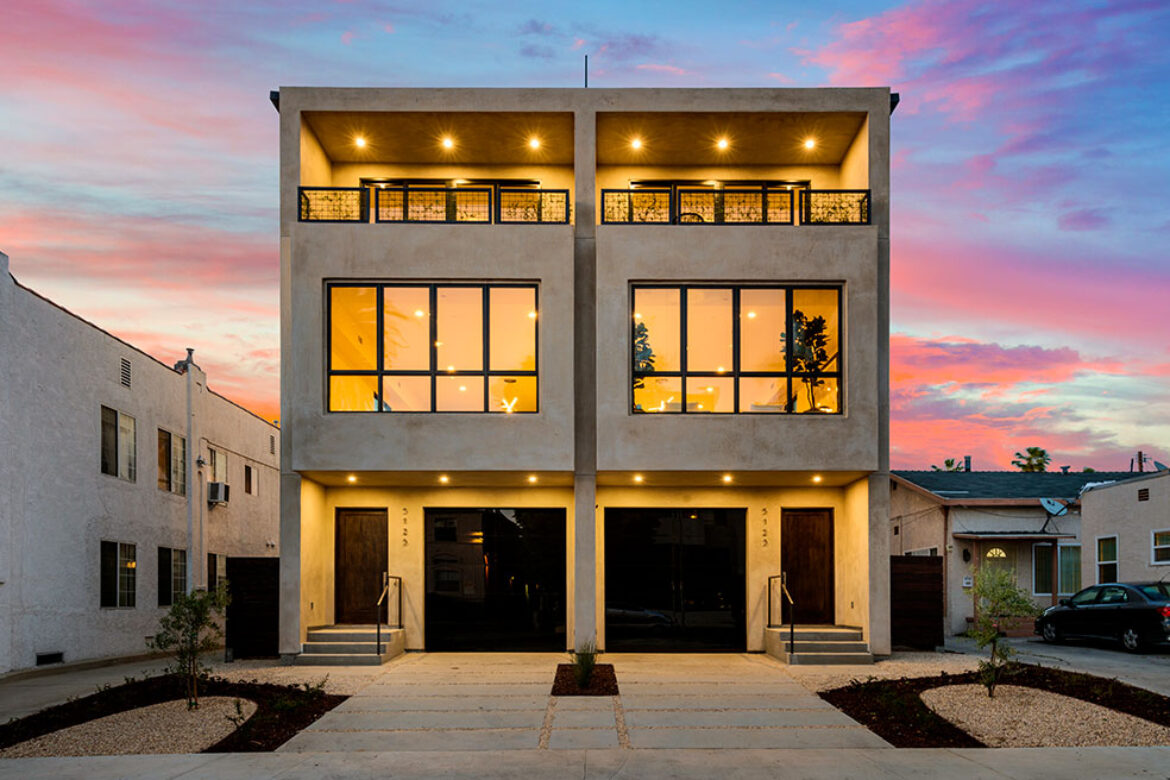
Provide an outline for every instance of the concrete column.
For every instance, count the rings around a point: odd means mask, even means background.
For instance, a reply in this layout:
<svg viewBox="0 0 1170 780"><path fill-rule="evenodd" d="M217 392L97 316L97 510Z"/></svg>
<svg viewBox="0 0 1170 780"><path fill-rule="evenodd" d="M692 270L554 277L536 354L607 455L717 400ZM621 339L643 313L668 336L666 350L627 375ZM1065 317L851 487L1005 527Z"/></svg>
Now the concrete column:
<svg viewBox="0 0 1170 780"><path fill-rule="evenodd" d="M887 655L891 653L892 644L890 626L890 569L889 562L890 550L889 527L889 473L875 473L868 476L869 550L869 634L870 651L876 655Z"/></svg>
<svg viewBox="0 0 1170 780"><path fill-rule="evenodd" d="M596 502L596 478L589 475L576 475L574 482L575 551L574 564L574 606L573 647L579 649L585 642L597 639L597 597Z"/></svg>
<svg viewBox="0 0 1170 780"><path fill-rule="evenodd" d="M280 547L279 653L283 656L300 653L301 646L301 476L294 473L281 474Z"/></svg>

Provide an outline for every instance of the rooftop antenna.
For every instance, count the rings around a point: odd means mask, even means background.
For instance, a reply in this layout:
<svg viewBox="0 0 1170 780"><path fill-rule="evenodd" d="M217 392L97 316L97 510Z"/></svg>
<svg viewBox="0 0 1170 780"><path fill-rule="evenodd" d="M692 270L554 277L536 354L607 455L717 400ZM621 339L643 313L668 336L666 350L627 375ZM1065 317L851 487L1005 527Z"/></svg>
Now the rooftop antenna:
<svg viewBox="0 0 1170 780"><path fill-rule="evenodd" d="M588 55L584 55L584 87L588 89L588 73L589 75L588 66Z"/></svg>

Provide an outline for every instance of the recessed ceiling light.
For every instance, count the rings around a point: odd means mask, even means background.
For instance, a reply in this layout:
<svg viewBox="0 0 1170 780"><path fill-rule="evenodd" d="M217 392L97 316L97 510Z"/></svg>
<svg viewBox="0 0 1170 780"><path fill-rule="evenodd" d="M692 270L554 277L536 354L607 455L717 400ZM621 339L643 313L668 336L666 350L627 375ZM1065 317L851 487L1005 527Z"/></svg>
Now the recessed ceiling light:
<svg viewBox="0 0 1170 780"><path fill-rule="evenodd" d="M814 138L809 138L804 141L804 148L810 150L816 146L816 142Z"/></svg>
<svg viewBox="0 0 1170 780"><path fill-rule="evenodd" d="M531 319L536 319L538 313L534 311L530 311L527 316Z"/></svg>
<svg viewBox="0 0 1170 780"><path fill-rule="evenodd" d="M722 477L722 481L725 483L731 483L733 478L731 474L724 474Z"/></svg>
<svg viewBox="0 0 1170 780"><path fill-rule="evenodd" d="M747 318L752 319L756 318L757 314L753 311L749 311L747 314Z"/></svg>
<svg viewBox="0 0 1170 780"><path fill-rule="evenodd" d="M725 150L729 148L729 140L724 137L717 140L716 147L721 150Z"/></svg>
<svg viewBox="0 0 1170 780"><path fill-rule="evenodd" d="M644 479L643 475L639 474L635 474L633 477L633 481L636 483L641 483L645 480Z"/></svg>
<svg viewBox="0 0 1170 780"><path fill-rule="evenodd" d="M425 316L425 312L423 310L419 309L414 312L415 316L418 317L423 317Z"/></svg>
<svg viewBox="0 0 1170 780"><path fill-rule="evenodd" d="M641 139L636 137L631 140L630 145L632 149L637 150L641 150L643 143Z"/></svg>
<svg viewBox="0 0 1170 780"><path fill-rule="evenodd" d="M706 392L711 393L715 392L714 391L714 387L712 386L707 386L706 388Z"/></svg>
<svg viewBox="0 0 1170 780"><path fill-rule="evenodd" d="M449 477L446 475L440 475L438 479L440 483L445 484L449 483Z"/></svg>
<svg viewBox="0 0 1170 780"><path fill-rule="evenodd" d="M441 143L442 147L446 149L452 149L454 146L454 140L450 136L446 136L442 138Z"/></svg>
<svg viewBox="0 0 1170 780"><path fill-rule="evenodd" d="M462 392L466 392L467 388L467 387L462 385L459 387L459 391Z"/></svg>
<svg viewBox="0 0 1170 780"><path fill-rule="evenodd" d="M822 476L820 475L814 475L811 480L815 483L820 483L822 480Z"/></svg>
<svg viewBox="0 0 1170 780"><path fill-rule="evenodd" d="M529 139L528 144L531 149L535 150L540 148L541 144L540 139L534 136Z"/></svg>
<svg viewBox="0 0 1170 780"><path fill-rule="evenodd" d="M358 148L362 148L366 147L367 143L366 139L362 136L356 136L354 139L354 143Z"/></svg>
<svg viewBox="0 0 1170 780"><path fill-rule="evenodd" d="M527 480L530 484L534 484L538 481L538 477L535 475L528 475Z"/></svg>
<svg viewBox="0 0 1170 780"><path fill-rule="evenodd" d="M347 477L347 481L351 483L356 483L357 479L356 475L351 474Z"/></svg>

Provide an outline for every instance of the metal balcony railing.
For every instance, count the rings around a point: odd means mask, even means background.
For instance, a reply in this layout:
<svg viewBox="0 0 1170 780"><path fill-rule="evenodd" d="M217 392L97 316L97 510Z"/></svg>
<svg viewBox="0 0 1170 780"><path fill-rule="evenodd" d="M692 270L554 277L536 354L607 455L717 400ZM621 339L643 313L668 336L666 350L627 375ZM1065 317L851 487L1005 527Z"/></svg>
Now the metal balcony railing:
<svg viewBox="0 0 1170 780"><path fill-rule="evenodd" d="M539 190L502 187L499 189L495 219L497 224L568 224L570 220L569 197L569 190Z"/></svg>
<svg viewBox="0 0 1170 780"><path fill-rule="evenodd" d="M368 222L368 191L364 188L312 187L299 187L299 221L332 222Z"/></svg>
<svg viewBox="0 0 1170 780"><path fill-rule="evenodd" d="M670 189L639 189L635 190L602 190L602 224L619 223L668 224L673 221L672 200L672 193Z"/></svg>
<svg viewBox="0 0 1170 780"><path fill-rule="evenodd" d="M793 224L793 194L791 190L739 189L680 189L676 190L678 202L676 220L680 224L692 223L711 224Z"/></svg>
<svg viewBox="0 0 1170 780"><path fill-rule="evenodd" d="M870 225L870 190L803 190L801 201L801 220L803 224L816 225Z"/></svg>
<svg viewBox="0 0 1170 780"><path fill-rule="evenodd" d="M441 187L389 187L376 189L375 222L422 223L462 223L487 224L492 222L492 187L445 188Z"/></svg>

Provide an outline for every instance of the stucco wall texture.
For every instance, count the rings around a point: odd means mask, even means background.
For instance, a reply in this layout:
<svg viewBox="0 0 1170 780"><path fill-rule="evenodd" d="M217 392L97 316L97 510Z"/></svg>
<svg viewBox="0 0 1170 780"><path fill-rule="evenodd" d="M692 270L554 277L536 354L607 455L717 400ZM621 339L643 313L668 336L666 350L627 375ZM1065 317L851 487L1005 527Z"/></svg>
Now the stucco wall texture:
<svg viewBox="0 0 1170 780"><path fill-rule="evenodd" d="M1082 583L1086 586L1097 583L1097 538L1117 535L1118 581L1170 580L1170 561L1156 561L1154 554L1154 531L1170 533L1170 472L1164 471L1112 485L1088 489L1082 496L1082 528L1084 543L1082 555ZM1140 501L1143 490L1147 491L1148 498Z"/></svg>
<svg viewBox="0 0 1170 780"><path fill-rule="evenodd" d="M19 380L0 382L0 672L35 666L37 654L63 652L65 662L146 653L145 638L154 634L163 610L157 607L157 547L187 548L187 499L157 487L157 430L186 436L187 377L19 285L8 272L6 255L0 259L0 375ZM231 502L211 508L202 504L207 543L188 559L203 572L207 554L277 556L279 504L278 466L279 429L201 386L195 399L199 447L189 445L189 457L206 456L210 445L227 454ZM136 606L130 609L100 607L100 543L104 540L136 544ZM102 405L136 418L137 475L134 482L100 473ZM244 492L244 464L254 468L255 494ZM121 359L131 361L131 387L121 385ZM188 491L203 496L197 484Z"/></svg>
<svg viewBox="0 0 1170 780"><path fill-rule="evenodd" d="M872 651L889 653L888 329L889 330L889 89L354 89L281 87L282 453L282 653L298 653L306 627L331 622L334 510L339 506L387 507L392 530L406 511L407 524L421 523L426 506L540 505L566 508L570 597L568 644L596 637L604 647L604 510L608 506L737 506L748 510L748 649L763 649L763 600L767 575L779 573L779 545L756 549L764 508L771 510L779 536L779 512L785 507L828 507L834 509L837 622L864 627ZM328 280L536 281L540 292L540 412L532 415L325 413L325 285ZM841 285L844 414L801 418L794 415L633 415L629 409L630 285L637 282L760 283L818 282ZM298 186L356 186L362 177L523 177L572 191L571 225L315 224L298 222ZM811 179L814 187L870 189L870 224L857 226L654 226L597 224L602 188L626 188L630 179ZM526 164L519 155L489 165L465 158L454 165L436 152L390 153L361 164L328 156L345 139L312 129L350 124L317 120L328 112L351 114L356 123L383 111L430 115L436 128L478 112L571 116L573 142L571 166L562 149L547 165ZM806 164L797 155L770 151L769 140L758 140L739 162L720 164L708 155L689 164L676 154L643 164L624 161L604 128L622 125L622 115L656 123L660 139L698 117L717 126L722 117L783 115L782 122L850 126L849 137L837 138L838 157ZM405 578L407 647L425 647L423 549L392 549L388 559ZM618 488L635 472L675 474L672 488ZM559 475L564 487L509 489L526 472ZM438 473L476 473L477 486L435 489ZM741 487L716 489L721 472L751 472L758 479ZM796 137L774 140L776 149L794 146ZM350 473L369 487L345 487ZM415 138L393 148L422 150ZM824 486L812 485L813 474L826 475Z"/></svg>

